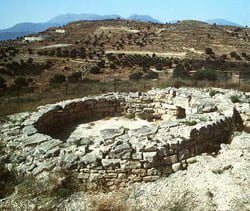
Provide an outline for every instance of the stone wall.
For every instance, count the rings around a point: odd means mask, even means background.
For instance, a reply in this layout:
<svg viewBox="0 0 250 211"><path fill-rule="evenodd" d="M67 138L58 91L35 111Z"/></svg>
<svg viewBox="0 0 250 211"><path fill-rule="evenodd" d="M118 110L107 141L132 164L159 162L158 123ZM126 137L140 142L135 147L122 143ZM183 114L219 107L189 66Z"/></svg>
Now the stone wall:
<svg viewBox="0 0 250 211"><path fill-rule="evenodd" d="M38 175L45 172L67 170L72 171L87 189L99 188L101 186L114 187L126 185L131 182L145 182L154 181L162 176L167 175L184 168L190 163L194 162L193 157L205 152L216 152L219 148L220 144L229 142L232 132L242 129L242 120L238 111L227 97L219 93L211 98L208 91L193 89L180 89L169 88L161 90L153 90L146 93L113 93L100 96L67 101L41 107L35 112L18 121L18 126L8 126L9 137L5 138L7 147L11 152L15 160L19 160L16 169L19 173ZM148 125L132 129L124 127L104 129L98 134L94 134L88 137L69 137L59 140L58 136L70 127L78 124L102 119L106 117L123 116L132 116L136 118L144 118L153 122Z"/></svg>

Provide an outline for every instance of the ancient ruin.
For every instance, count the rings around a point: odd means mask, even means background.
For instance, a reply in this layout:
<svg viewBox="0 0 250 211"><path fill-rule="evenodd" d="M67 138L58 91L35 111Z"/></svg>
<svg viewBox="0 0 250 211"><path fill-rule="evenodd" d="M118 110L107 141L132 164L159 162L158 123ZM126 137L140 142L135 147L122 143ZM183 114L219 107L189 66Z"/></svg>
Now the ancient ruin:
<svg viewBox="0 0 250 211"><path fill-rule="evenodd" d="M230 90L214 89L216 90L188 88L167 88L165 89L156 89L143 93L111 93L99 96L65 101L54 104L39 107L37 112L29 113L23 113L10 116L9 121L0 128L2 137L10 154L16 165L8 164L9 168L14 168L21 174L33 175L37 176L46 172L65 170L71 170L83 184L90 189L97 188L101 183L109 187L125 186L132 182L147 182L154 181L161 177L185 168L192 162L192 157L205 153L216 152L219 148L220 144L229 142L232 134L238 130L242 130L243 126L250 120L248 111L250 98L249 94ZM230 96L237 95L242 101L235 104L231 101Z"/></svg>

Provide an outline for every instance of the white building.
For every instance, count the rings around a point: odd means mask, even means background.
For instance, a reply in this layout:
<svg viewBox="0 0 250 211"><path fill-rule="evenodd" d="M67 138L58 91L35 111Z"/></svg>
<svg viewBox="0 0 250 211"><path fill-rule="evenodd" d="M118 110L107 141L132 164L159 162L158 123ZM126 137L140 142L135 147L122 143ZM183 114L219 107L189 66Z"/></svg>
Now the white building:
<svg viewBox="0 0 250 211"><path fill-rule="evenodd" d="M56 29L55 33L56 31L56 33L65 34L65 30L63 29Z"/></svg>
<svg viewBox="0 0 250 211"><path fill-rule="evenodd" d="M45 40L44 39L44 37L40 36L32 36L28 37L24 37L24 40L22 41L27 42L37 42Z"/></svg>

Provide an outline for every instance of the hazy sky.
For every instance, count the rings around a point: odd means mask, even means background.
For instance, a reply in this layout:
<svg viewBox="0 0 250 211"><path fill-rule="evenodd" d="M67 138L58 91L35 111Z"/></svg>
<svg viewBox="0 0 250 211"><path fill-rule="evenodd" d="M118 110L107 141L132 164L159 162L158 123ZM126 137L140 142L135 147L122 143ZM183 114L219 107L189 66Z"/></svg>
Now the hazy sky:
<svg viewBox="0 0 250 211"><path fill-rule="evenodd" d="M250 25L250 0L0 0L0 28L6 28L21 22L45 22L57 15L68 13L94 13L103 15L108 14L117 14L125 17L134 14L145 14L150 15L164 22L179 19L192 19L203 20L219 18L225 19L244 25Z"/></svg>

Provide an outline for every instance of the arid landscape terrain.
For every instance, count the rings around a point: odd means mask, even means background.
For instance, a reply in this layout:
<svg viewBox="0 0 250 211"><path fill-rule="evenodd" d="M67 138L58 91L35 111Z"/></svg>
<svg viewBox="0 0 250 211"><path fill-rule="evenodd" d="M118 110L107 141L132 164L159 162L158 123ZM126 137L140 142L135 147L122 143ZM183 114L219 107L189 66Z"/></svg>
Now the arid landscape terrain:
<svg viewBox="0 0 250 211"><path fill-rule="evenodd" d="M161 24L122 20L106 20L102 21L84 21L74 22L63 27L51 28L46 31L12 41L0 41L0 78L1 100L0 104L2 114L11 114L28 108L32 110L38 105L54 102L59 100L93 94L98 94L110 91L133 91L149 89L154 86L161 87L184 85L202 87L211 85L227 88L238 88L245 91L249 91L250 65L250 29L237 27L210 25L206 23L195 21L181 21L175 24ZM8 104L8 109L4 106Z"/></svg>
<svg viewBox="0 0 250 211"><path fill-rule="evenodd" d="M78 21L12 40L0 41L0 210L94 210L98 211L155 210L179 211L189 210L250 211L250 133L250 31L249 27L224 26L191 20L179 21L175 23L152 23L118 18L110 20Z"/></svg>

